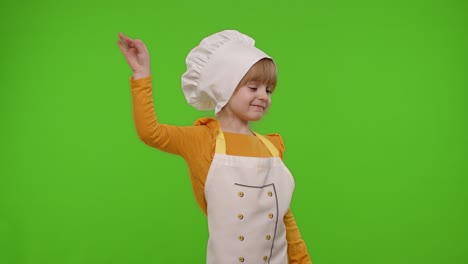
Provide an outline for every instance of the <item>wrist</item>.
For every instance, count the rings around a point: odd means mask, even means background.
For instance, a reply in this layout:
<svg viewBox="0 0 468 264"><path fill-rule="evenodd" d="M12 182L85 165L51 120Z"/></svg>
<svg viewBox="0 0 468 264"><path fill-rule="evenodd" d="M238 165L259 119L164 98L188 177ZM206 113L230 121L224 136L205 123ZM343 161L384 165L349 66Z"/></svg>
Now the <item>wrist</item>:
<svg viewBox="0 0 468 264"><path fill-rule="evenodd" d="M135 80L144 78L150 76L151 74L149 70L145 70L143 71L137 71L133 72L133 79Z"/></svg>

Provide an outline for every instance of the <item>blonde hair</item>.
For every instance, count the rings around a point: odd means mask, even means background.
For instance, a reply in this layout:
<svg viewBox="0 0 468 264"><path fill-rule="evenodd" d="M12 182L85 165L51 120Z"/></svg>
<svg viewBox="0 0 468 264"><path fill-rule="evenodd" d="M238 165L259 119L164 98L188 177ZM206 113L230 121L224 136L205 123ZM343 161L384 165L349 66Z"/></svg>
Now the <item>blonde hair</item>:
<svg viewBox="0 0 468 264"><path fill-rule="evenodd" d="M248 82L253 81L260 82L265 84L273 90L277 84L277 68L275 64L272 59L267 58L263 58L254 64L239 83L238 86L239 87L246 85Z"/></svg>

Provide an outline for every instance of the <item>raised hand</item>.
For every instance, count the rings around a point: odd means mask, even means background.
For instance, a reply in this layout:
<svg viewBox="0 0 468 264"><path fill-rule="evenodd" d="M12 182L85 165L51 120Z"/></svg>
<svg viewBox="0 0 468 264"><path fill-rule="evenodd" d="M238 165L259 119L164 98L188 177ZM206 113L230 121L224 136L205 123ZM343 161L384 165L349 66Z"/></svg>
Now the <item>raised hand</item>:
<svg viewBox="0 0 468 264"><path fill-rule="evenodd" d="M146 46L141 40L137 39L134 40L126 36L122 33L119 33L119 38L118 45L123 54L132 70L134 79L138 79L146 77L151 74L150 69L150 61L149 54L148 50Z"/></svg>

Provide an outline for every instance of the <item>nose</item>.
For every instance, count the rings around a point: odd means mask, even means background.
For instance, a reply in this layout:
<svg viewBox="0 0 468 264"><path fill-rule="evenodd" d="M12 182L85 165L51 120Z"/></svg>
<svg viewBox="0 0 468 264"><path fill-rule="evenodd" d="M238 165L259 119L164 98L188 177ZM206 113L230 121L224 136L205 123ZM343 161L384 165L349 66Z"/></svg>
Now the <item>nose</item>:
<svg viewBox="0 0 468 264"><path fill-rule="evenodd" d="M268 98L268 94L266 89L259 89L257 90L258 92L257 96L259 100L266 100Z"/></svg>

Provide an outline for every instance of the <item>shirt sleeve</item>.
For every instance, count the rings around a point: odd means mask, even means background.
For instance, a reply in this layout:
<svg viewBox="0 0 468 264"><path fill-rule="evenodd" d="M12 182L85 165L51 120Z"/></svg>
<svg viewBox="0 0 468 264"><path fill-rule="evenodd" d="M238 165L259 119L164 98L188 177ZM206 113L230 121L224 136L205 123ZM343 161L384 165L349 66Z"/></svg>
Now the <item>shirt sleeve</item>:
<svg viewBox="0 0 468 264"><path fill-rule="evenodd" d="M312 264L310 257L307 250L307 246L301 236L293 215L290 208L284 217L284 221L286 228L286 238L288 245L288 251L287 249L288 254L289 264Z"/></svg>
<svg viewBox="0 0 468 264"><path fill-rule="evenodd" d="M203 147L202 143L212 141L213 135L212 129L204 125L186 126L178 126L163 124L159 124L153 101L152 88L152 77L148 77L135 80L131 77L130 82L132 97L133 116L136 130L139 138L147 145L169 153L179 155L185 158L189 155L200 151Z"/></svg>
<svg viewBox="0 0 468 264"><path fill-rule="evenodd" d="M278 134L267 134L266 136L273 144L278 150L280 154L280 157L283 161L283 153L285 150L284 142L283 141L282 137Z"/></svg>

